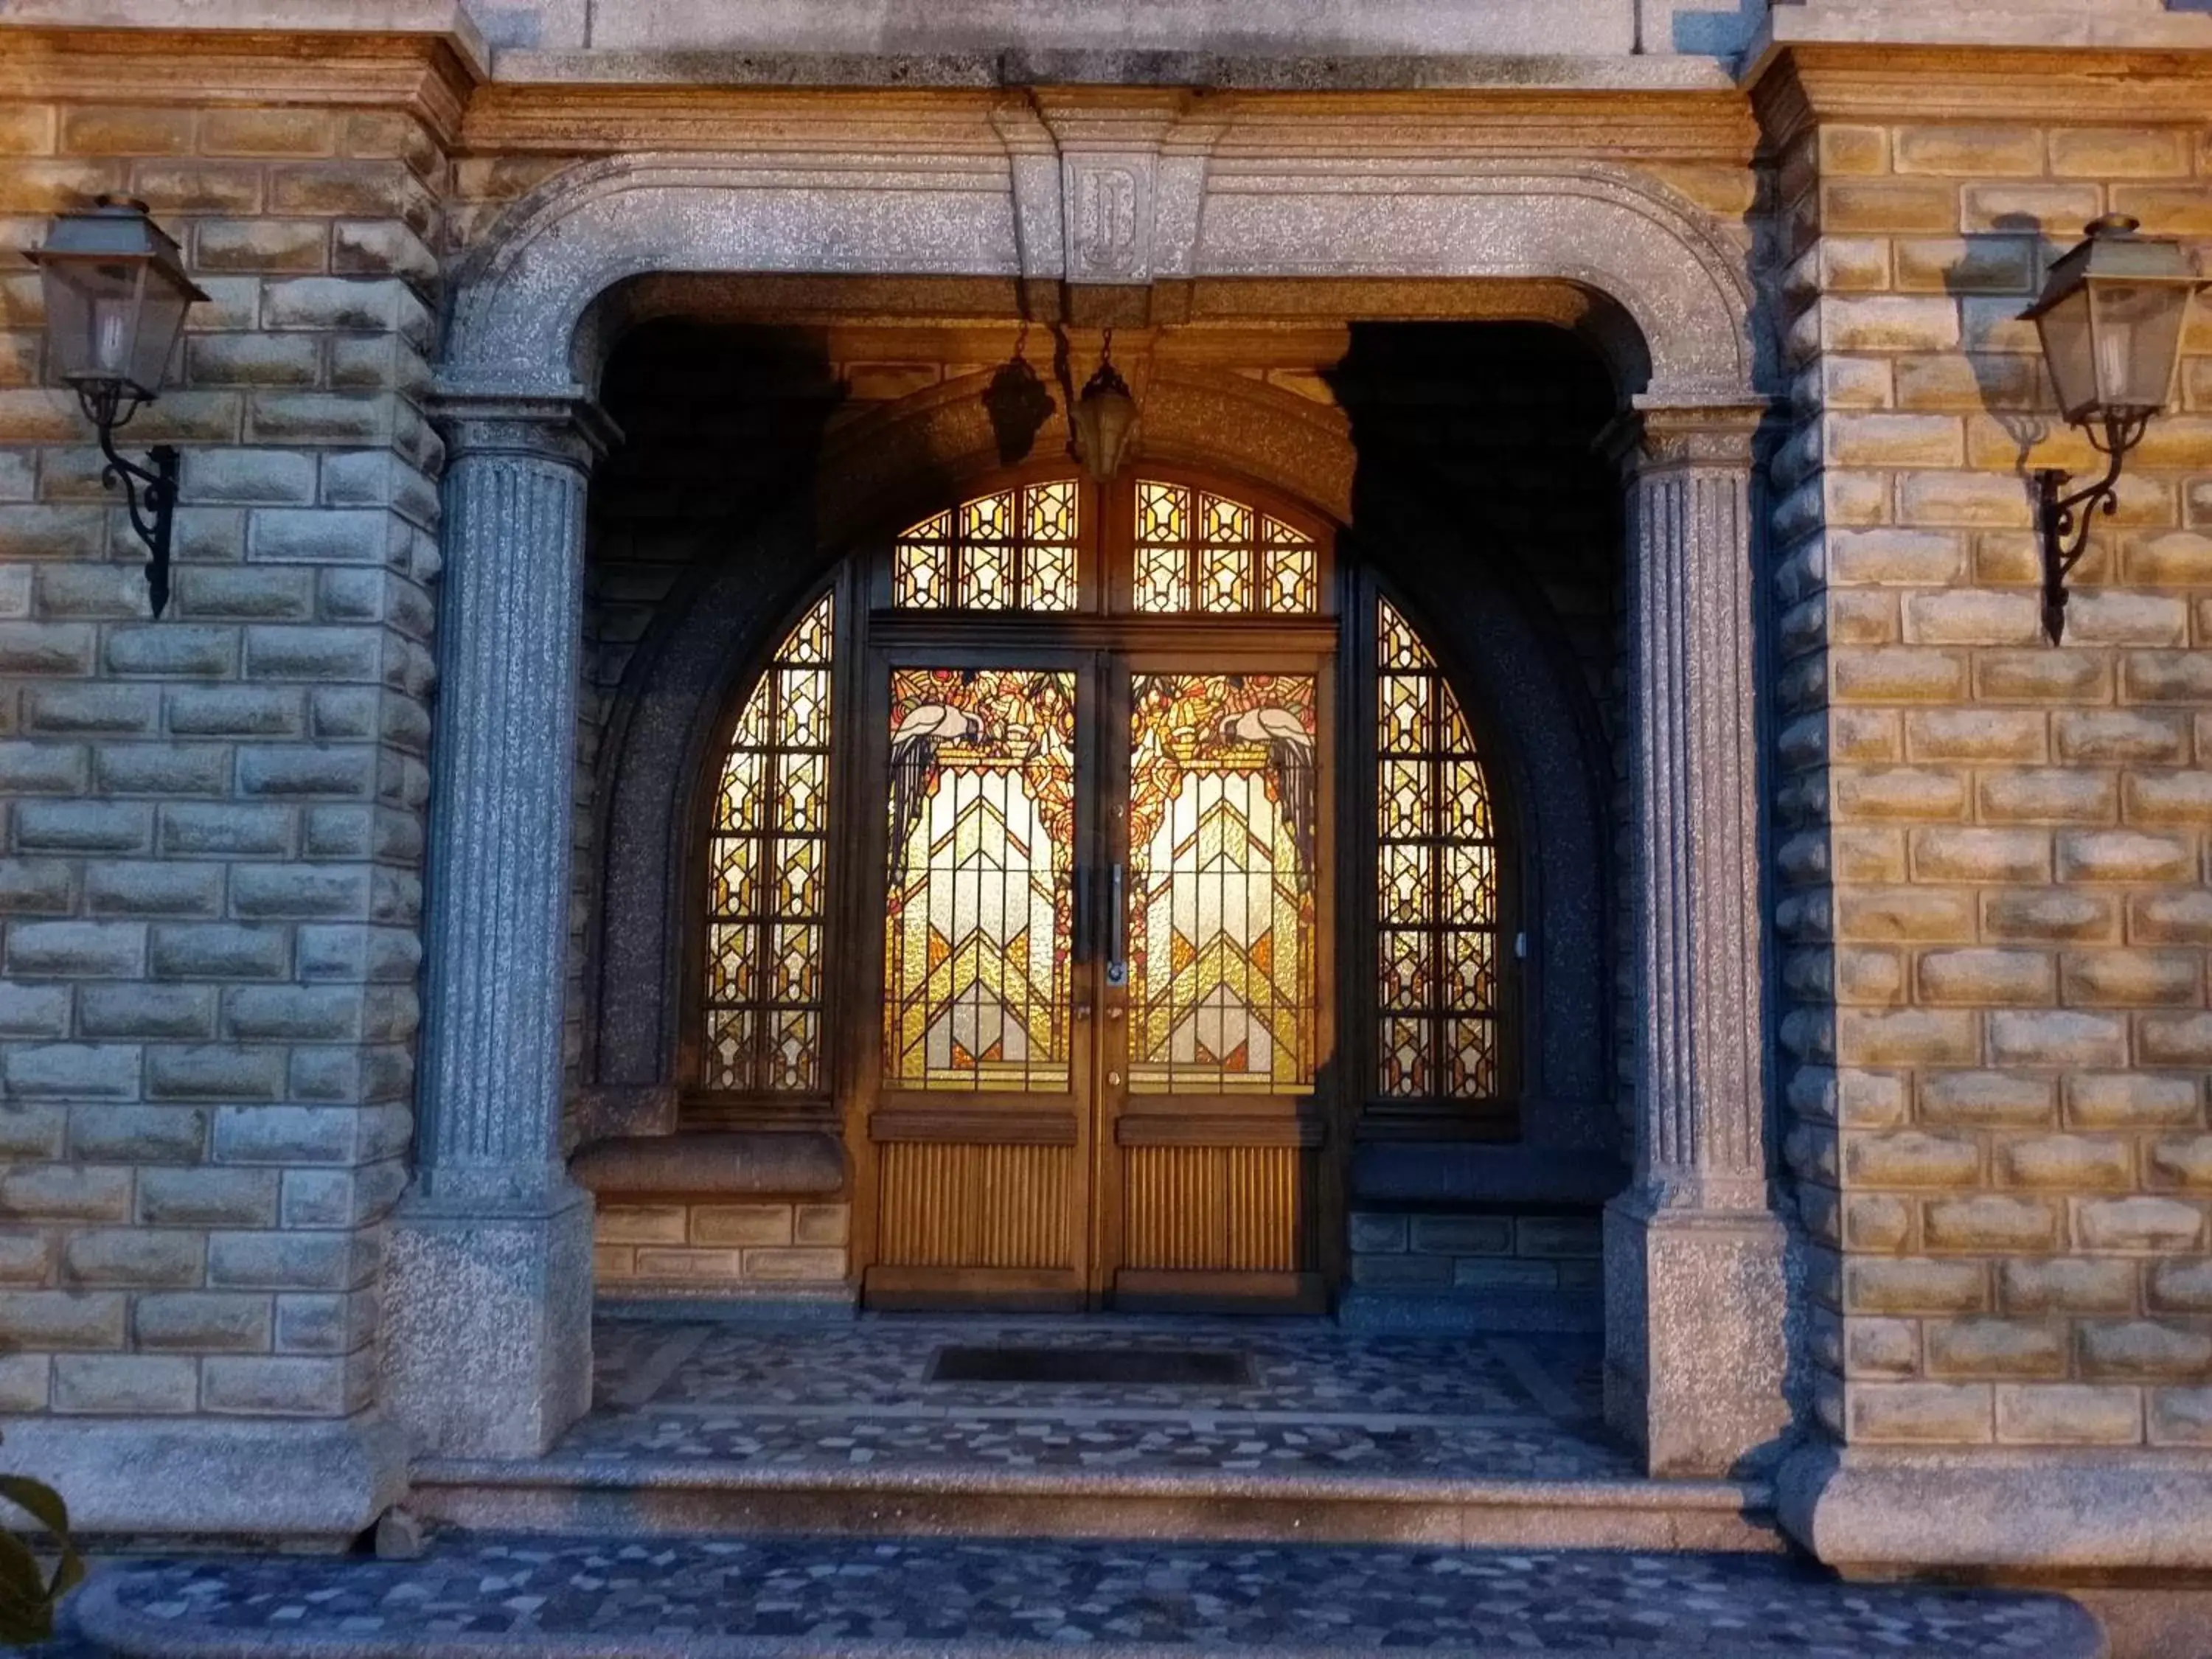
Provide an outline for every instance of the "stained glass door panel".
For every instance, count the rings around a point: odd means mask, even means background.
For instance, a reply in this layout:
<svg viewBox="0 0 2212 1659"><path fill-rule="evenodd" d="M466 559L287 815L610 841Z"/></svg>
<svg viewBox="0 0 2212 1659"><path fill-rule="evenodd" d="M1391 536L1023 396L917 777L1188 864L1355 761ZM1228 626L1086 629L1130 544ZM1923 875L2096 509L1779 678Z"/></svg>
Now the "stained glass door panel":
<svg viewBox="0 0 2212 1659"><path fill-rule="evenodd" d="M1113 1295L1121 1305L1280 1308L1319 1305L1320 1117L1313 1096L1328 1036L1322 1018L1327 854L1322 684L1316 672L1188 671L1142 661L1126 680L1126 763L1108 811L1126 850L1126 986L1110 989L1109 1066L1101 1109L1112 1117L1103 1201L1112 1206Z"/></svg>
<svg viewBox="0 0 2212 1659"><path fill-rule="evenodd" d="M1076 1014L1075 869L1079 842L1078 708L1085 676L1068 667L893 666L882 749L884 826L882 1047L872 1137L877 1146L876 1260L868 1274L868 1297L878 1305L975 1300L1079 1306L1085 1293L1089 1028Z"/></svg>
<svg viewBox="0 0 2212 1659"><path fill-rule="evenodd" d="M1130 884L1128 969L1132 1024L1128 1088L1134 1093L1294 1093L1311 1086L1315 1060L1317 788L1315 684L1311 676L1138 673L1132 678L1128 814Z"/></svg>

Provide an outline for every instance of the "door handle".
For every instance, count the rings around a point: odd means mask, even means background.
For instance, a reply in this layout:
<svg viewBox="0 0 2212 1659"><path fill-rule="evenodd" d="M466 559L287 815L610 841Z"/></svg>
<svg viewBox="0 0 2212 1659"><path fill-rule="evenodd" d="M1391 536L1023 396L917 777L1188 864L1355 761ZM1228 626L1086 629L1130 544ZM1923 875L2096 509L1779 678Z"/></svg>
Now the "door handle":
<svg viewBox="0 0 2212 1659"><path fill-rule="evenodd" d="M1109 958L1107 967L1107 983L1112 987L1121 987L1127 984L1126 940L1126 918L1124 897L1124 866L1118 861L1110 866L1109 886Z"/></svg>
<svg viewBox="0 0 2212 1659"><path fill-rule="evenodd" d="M1092 914L1091 872L1086 867L1078 864L1072 872L1073 898L1071 952L1073 961L1079 963L1089 961L1094 953L1091 939L1095 918Z"/></svg>

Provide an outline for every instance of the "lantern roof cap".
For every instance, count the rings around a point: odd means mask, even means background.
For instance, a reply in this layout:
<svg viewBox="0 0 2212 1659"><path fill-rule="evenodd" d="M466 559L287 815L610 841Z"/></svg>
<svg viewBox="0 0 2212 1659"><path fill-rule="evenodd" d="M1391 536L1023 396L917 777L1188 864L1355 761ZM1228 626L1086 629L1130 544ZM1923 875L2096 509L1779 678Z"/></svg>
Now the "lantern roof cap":
<svg viewBox="0 0 2212 1659"><path fill-rule="evenodd" d="M2088 281L2176 285L2194 289L2203 286L2178 240L2140 234L2140 222L2125 215L2106 215L2087 224L2085 240L2051 264L2042 295L2023 316L2022 321L2038 319Z"/></svg>
<svg viewBox="0 0 2212 1659"><path fill-rule="evenodd" d="M92 208L57 216L46 243L26 255L35 264L57 258L148 261L198 302L210 298L185 273L178 242L152 220L149 208L143 201L102 194Z"/></svg>

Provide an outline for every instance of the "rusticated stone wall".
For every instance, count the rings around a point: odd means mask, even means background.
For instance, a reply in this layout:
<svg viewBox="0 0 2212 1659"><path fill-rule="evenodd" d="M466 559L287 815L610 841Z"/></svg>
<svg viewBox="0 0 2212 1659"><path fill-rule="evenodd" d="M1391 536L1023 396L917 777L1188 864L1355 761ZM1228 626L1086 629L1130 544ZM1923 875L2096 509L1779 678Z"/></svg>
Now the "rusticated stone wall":
<svg viewBox="0 0 2212 1659"><path fill-rule="evenodd" d="M2212 1446L2212 1133L2206 1115L2212 1036L2205 987L2212 908L2212 312L2191 330L2179 411L2154 423L2082 566L2063 647L2043 640L2028 471L2098 462L2053 411L2033 326L2017 321L2054 254L2101 211L2135 214L2150 233L2212 238L2202 124L2129 119L2107 100L2099 125L1927 124L1860 109L1824 118L1821 84L1770 90L1779 147L1777 258L1798 423L1777 462L1776 858L1789 1156L1817 1249L1813 1281L1820 1417L1853 1443ZM2019 96L2041 117L2100 94L2027 83Z"/></svg>
<svg viewBox="0 0 2212 1659"><path fill-rule="evenodd" d="M446 157L414 115L380 108L74 103L0 104L0 1405L8 1413L336 1417L368 1404L374 1387L380 1219L404 1185L412 1076L441 448L421 410L434 343L435 225ZM176 441L185 451L174 597L163 621L149 620L141 550L69 393L43 387L38 278L13 253L43 239L49 216L108 191L146 199L211 299L194 312L171 390L130 426L129 445Z"/></svg>

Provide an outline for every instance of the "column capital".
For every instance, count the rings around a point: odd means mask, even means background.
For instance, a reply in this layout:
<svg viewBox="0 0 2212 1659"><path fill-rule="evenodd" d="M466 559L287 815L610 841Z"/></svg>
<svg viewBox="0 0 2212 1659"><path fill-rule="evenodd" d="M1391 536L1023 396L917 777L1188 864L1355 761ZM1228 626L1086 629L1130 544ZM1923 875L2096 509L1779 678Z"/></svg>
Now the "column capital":
<svg viewBox="0 0 2212 1659"><path fill-rule="evenodd" d="M1686 467L1722 467L1747 470L1756 464L1759 441L1776 407L1769 399L1750 398L1715 401L1671 398L1662 392L1638 395L1630 411L1617 417L1599 437L1599 449L1631 479L1650 472Z"/></svg>
<svg viewBox="0 0 2212 1659"><path fill-rule="evenodd" d="M432 395L429 416L447 441L449 462L485 454L560 463L587 473L621 441L621 431L580 386L552 392L463 388L441 385Z"/></svg>

